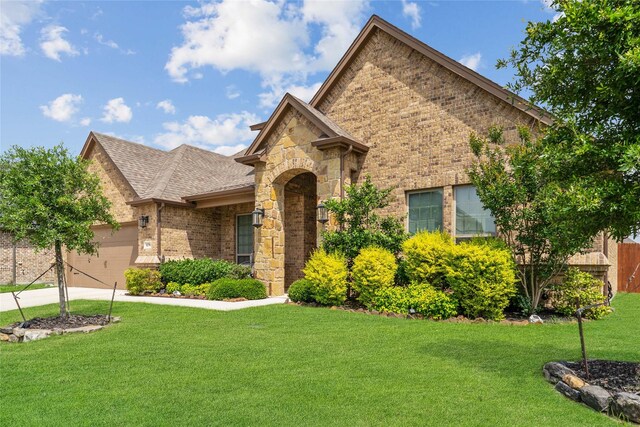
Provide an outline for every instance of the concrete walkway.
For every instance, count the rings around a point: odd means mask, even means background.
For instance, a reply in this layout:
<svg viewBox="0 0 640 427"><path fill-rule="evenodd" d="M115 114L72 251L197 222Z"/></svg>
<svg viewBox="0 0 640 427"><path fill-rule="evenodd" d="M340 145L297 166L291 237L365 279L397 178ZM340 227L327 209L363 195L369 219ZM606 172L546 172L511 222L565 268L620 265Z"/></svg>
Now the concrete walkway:
<svg viewBox="0 0 640 427"><path fill-rule="evenodd" d="M155 304L180 306L200 308L223 311L229 311L275 304L282 304L287 300L287 296L270 297L266 299L237 302L231 302L189 299L154 297L125 296L126 290L116 290L115 302L141 302ZM59 301L57 287L47 289L29 290L21 293L18 297L21 307L25 308L56 303ZM90 288L68 287L69 300L110 300L112 296L112 290ZM0 312L18 309L11 293L1 293L0 298Z"/></svg>

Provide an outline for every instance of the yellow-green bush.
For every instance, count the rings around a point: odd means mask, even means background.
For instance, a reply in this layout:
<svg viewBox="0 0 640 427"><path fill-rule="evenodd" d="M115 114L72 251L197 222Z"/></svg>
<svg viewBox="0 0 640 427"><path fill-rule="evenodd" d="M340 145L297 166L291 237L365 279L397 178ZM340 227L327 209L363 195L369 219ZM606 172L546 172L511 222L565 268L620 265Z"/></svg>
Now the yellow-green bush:
<svg viewBox="0 0 640 427"><path fill-rule="evenodd" d="M371 299L376 292L381 288L393 286L396 272L398 266L394 255L388 250L377 247L369 247L361 250L359 254L355 257L351 272L352 274L352 289L358 293L358 300L367 307Z"/></svg>
<svg viewBox="0 0 640 427"><path fill-rule="evenodd" d="M504 318L503 310L508 306L510 298L516 293L516 275L514 262L508 249L502 249L494 246L469 242L454 246L453 254L445 265L446 275L446 280L462 309L463 314L469 317L482 317L488 319L499 320Z"/></svg>
<svg viewBox="0 0 640 427"><path fill-rule="evenodd" d="M435 289L431 286L427 284L413 284L407 287L396 286L381 288L372 296L370 308L381 312L385 312L403 314L408 314L411 309L415 312L429 318L436 320L446 319L457 315L457 302L452 297L441 291Z"/></svg>
<svg viewBox="0 0 640 427"><path fill-rule="evenodd" d="M578 268L569 268L561 285L557 285L553 287L552 296L555 310L560 313L569 316L574 315L577 308L603 302L605 301L605 297L601 291L603 283L588 273L580 271ZM585 311L583 316L592 319L599 319L605 316L611 312L611 308L607 306L600 306Z"/></svg>
<svg viewBox="0 0 640 427"><path fill-rule="evenodd" d="M130 295L139 295L146 292L157 292L164 287L160 279L160 272L156 270L146 269L128 268L124 273L126 281L126 286Z"/></svg>
<svg viewBox="0 0 640 427"><path fill-rule="evenodd" d="M340 305L346 300L347 282L348 271L345 257L337 253L327 253L322 249L317 249L311 256L307 262L303 270L306 279L310 281L312 286L313 297L318 303L328 305Z"/></svg>
<svg viewBox="0 0 640 427"><path fill-rule="evenodd" d="M423 231L416 234L412 237L404 242L402 247L406 262L406 273L410 282L421 283L429 283L436 287L442 288L446 287L447 264L452 256L455 245L452 239L447 233L438 231L434 232Z"/></svg>

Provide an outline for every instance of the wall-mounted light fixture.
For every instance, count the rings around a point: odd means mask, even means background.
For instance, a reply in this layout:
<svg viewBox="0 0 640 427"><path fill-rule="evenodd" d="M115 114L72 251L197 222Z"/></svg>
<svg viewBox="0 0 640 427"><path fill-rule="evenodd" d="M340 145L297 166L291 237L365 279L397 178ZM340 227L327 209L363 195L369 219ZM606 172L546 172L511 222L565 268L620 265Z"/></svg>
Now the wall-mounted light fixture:
<svg viewBox="0 0 640 427"><path fill-rule="evenodd" d="M317 207L317 221L324 225L325 223L329 221L328 215L328 211L325 205L321 202Z"/></svg>
<svg viewBox="0 0 640 427"><path fill-rule="evenodd" d="M149 216L143 215L141 216L140 216L138 220L138 224L140 228L146 228L149 222Z"/></svg>
<svg viewBox="0 0 640 427"><path fill-rule="evenodd" d="M256 208L252 213L252 225L257 228L261 227L263 225L263 221L265 210L261 208Z"/></svg>

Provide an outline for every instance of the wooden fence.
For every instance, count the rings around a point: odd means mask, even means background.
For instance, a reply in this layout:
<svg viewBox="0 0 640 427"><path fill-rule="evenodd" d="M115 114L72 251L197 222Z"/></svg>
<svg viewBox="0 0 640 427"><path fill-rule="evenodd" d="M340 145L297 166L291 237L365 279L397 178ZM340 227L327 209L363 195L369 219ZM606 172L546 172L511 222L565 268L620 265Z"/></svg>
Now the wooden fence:
<svg viewBox="0 0 640 427"><path fill-rule="evenodd" d="M621 243L618 247L618 291L623 292L635 292L640 293L640 243Z"/></svg>

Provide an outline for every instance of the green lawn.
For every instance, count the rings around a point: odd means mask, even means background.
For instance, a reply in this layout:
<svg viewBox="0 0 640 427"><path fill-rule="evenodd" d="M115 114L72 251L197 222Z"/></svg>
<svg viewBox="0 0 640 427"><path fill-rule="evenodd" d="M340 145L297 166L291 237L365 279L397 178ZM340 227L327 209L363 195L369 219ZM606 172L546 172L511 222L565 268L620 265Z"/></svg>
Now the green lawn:
<svg viewBox="0 0 640 427"><path fill-rule="evenodd" d="M122 316L122 322L94 334L61 336L19 345L3 344L0 350L0 425L12 426L35 425L109 425L344 425L523 426L582 426L617 425L615 421L571 401L556 393L540 374L546 361L565 359L577 360L580 354L576 324L515 326L495 324L456 324L386 318L334 310L280 305L225 313L205 310L134 303L116 303L113 314ZM585 329L590 357L638 361L640 357L640 295L620 294L615 299L616 312L604 320L587 323ZM72 309L86 313L105 312L108 302L72 302ZM55 314L56 306L26 309L28 317ZM18 312L0 313L0 325L19 320Z"/></svg>
<svg viewBox="0 0 640 427"><path fill-rule="evenodd" d="M0 293L17 292L18 292L24 289L27 285L18 285L2 284L4 285L0 285ZM52 285L45 284L39 283L35 283L30 286L29 286L28 290L31 290L47 288L51 287Z"/></svg>

